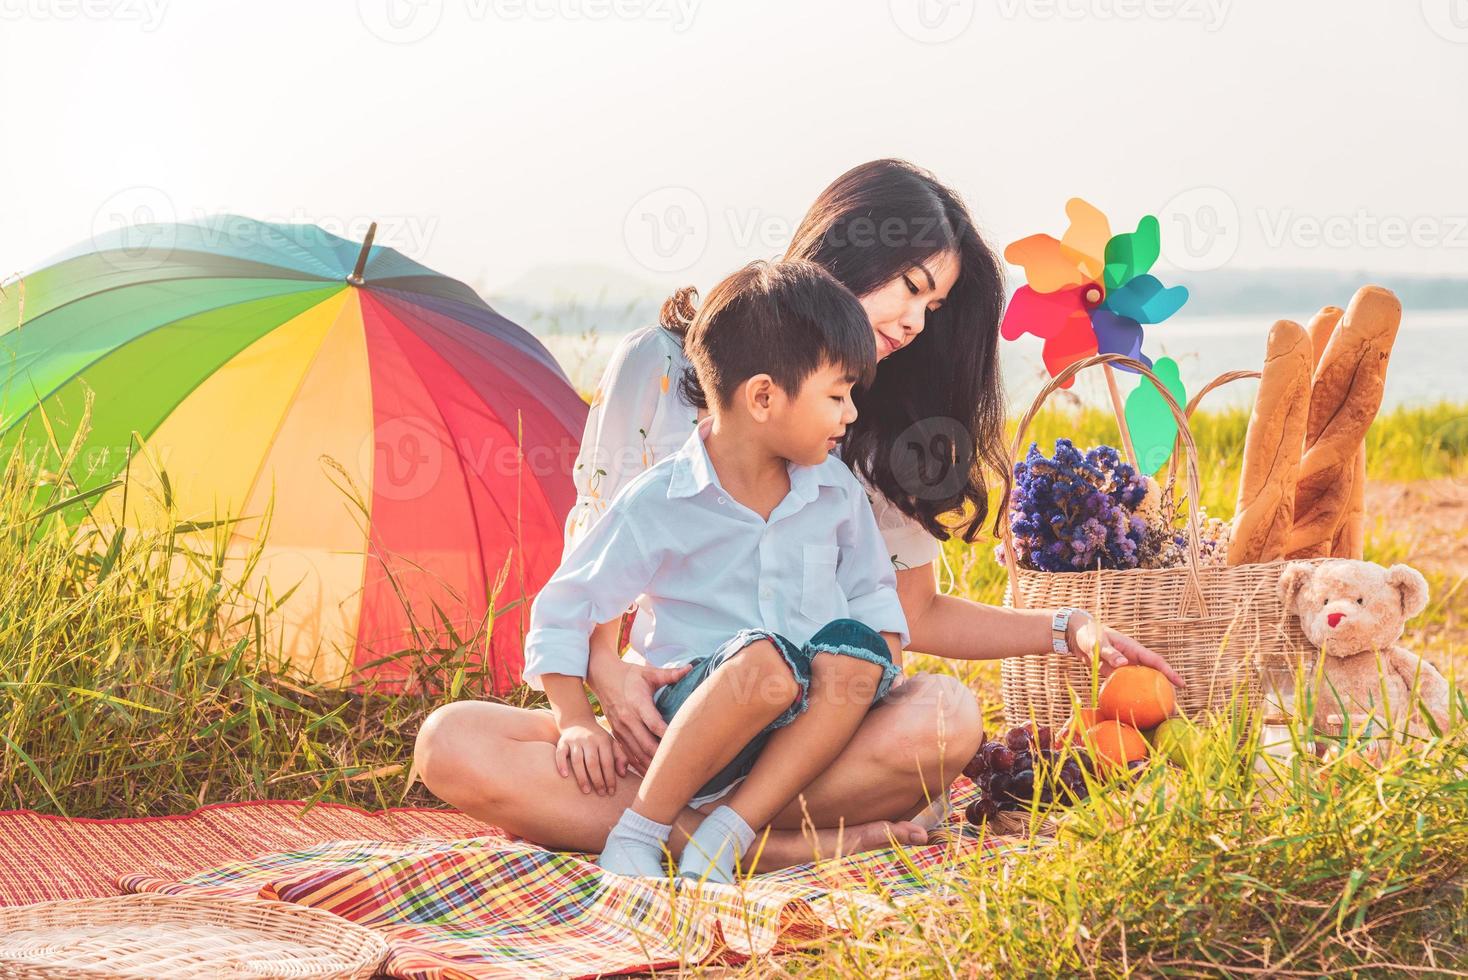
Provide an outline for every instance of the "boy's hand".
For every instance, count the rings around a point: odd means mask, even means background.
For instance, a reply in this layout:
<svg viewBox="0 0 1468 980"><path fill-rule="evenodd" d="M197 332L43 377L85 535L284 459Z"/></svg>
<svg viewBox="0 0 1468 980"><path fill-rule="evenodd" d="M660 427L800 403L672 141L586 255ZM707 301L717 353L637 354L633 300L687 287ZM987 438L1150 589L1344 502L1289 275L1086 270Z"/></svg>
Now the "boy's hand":
<svg viewBox="0 0 1468 980"><path fill-rule="evenodd" d="M594 691L626 761L639 773L646 773L667 726L654 703L653 695L660 687L679 681L691 668L691 664L666 669L628 663L614 656L601 662L593 658L588 682ZM619 774L626 774L626 768L619 768Z"/></svg>
<svg viewBox="0 0 1468 980"><path fill-rule="evenodd" d="M594 791L601 796L611 796L616 790L616 775L619 770L625 771L626 761L622 748L610 734L593 720L569 724L562 727L555 751L555 759L558 772L563 778L574 777L584 795Z"/></svg>

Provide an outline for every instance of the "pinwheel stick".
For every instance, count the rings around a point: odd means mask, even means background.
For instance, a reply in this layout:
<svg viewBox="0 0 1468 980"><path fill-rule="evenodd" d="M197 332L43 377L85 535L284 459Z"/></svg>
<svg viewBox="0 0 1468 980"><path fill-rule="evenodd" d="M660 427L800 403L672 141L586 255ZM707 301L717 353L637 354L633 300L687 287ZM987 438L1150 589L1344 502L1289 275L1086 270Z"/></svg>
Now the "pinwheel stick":
<svg viewBox="0 0 1468 980"><path fill-rule="evenodd" d="M1138 473L1142 472L1126 421L1124 404L1112 366L1108 362L1103 367L1114 412L1122 438L1125 451Z"/></svg>

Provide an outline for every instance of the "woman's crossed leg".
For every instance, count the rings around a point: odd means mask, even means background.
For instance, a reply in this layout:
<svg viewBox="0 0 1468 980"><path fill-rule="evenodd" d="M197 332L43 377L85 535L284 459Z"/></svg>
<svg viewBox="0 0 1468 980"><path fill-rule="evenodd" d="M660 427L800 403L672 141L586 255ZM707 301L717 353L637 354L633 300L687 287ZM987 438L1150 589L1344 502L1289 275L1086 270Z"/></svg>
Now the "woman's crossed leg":
<svg viewBox="0 0 1468 980"><path fill-rule="evenodd" d="M956 677L920 673L906 680L867 712L856 733L834 761L770 822L772 830L760 849L760 871L887 845L890 840L919 844L925 837L921 828L905 821L943 794L982 740L980 711L972 694ZM550 848L599 852L611 827L636 798L640 779L634 772L618 779L609 795L583 793L574 780L560 776L553 761L558 731L548 711L522 709L481 701L462 701L437 708L424 723L415 744L414 770L437 797L471 815ZM686 831L694 830L705 814L686 808L675 821ZM676 857L685 836L679 832L669 844Z"/></svg>

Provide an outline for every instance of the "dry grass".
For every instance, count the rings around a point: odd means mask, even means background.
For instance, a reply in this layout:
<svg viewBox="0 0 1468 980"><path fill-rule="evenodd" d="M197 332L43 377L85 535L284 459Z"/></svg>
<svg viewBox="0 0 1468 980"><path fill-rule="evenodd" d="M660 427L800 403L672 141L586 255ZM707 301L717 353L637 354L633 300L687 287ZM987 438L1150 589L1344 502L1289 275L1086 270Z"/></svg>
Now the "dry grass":
<svg viewBox="0 0 1468 980"><path fill-rule="evenodd" d="M758 960L735 972L863 976L1116 975L1468 975L1468 734L1460 729L1377 766L1305 763L1268 776L1255 771L1250 725L1235 719L1219 726L1190 771L1154 766L1133 786L1104 789L1065 819L1063 845L1006 866L959 860L940 874L950 897L907 908L896 925L833 939L776 961ZM405 764L418 723L455 685L452 663L439 678L444 695L362 698L285 678L254 617L264 615L224 581L217 555L189 552L192 571L181 580L167 571L184 547L177 533L118 535L78 547L67 527L87 501L66 499L72 488L38 482L38 468L13 456L0 477L0 787L0 805L91 817L183 812L203 803L266 797L341 801L370 806L434 802L419 788L404 792ZM1441 521L1422 534L1411 512L1380 514L1369 538L1369 558L1413 561L1429 571L1434 604L1414 626L1412 642L1443 667L1463 673L1464 567L1432 558L1461 553L1465 528ZM1378 486L1438 487L1450 495L1468 487L1468 409L1445 407L1385 415L1372 430L1371 476ZM1206 507L1230 513L1244 420L1241 412L1198 417ZM956 594L997 602L1002 581L988 544L949 543L945 548ZM1047 412L1036 438L1070 435L1081 443L1112 439L1106 414ZM999 710L997 665L929 663L925 667L962 672L995 717ZM68 447L57 447L46 471L61 472Z"/></svg>

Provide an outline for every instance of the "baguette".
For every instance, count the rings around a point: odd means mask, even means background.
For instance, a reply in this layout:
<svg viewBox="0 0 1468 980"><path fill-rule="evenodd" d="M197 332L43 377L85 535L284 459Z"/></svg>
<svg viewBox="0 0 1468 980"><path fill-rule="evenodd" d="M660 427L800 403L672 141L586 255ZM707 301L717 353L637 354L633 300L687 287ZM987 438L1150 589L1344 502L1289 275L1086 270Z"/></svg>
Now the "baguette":
<svg viewBox="0 0 1468 980"><path fill-rule="evenodd" d="M1380 286L1365 286L1356 293L1328 343L1314 376L1305 445L1295 496L1294 522L1287 549L1289 559L1327 557L1350 502L1357 454L1382 401L1388 357L1401 321L1401 306L1394 294Z"/></svg>
<svg viewBox="0 0 1468 980"><path fill-rule="evenodd" d="M1351 490L1341 523L1335 534L1330 551L1331 557L1361 560L1364 556L1365 518L1364 511L1364 495L1366 480L1366 455L1364 446L1357 451L1351 476Z"/></svg>
<svg viewBox="0 0 1468 980"><path fill-rule="evenodd" d="M1313 358L1312 371L1318 367L1329 340L1344 313L1340 307L1325 306L1313 317L1307 327L1313 347Z"/></svg>
<svg viewBox="0 0 1468 980"><path fill-rule="evenodd" d="M1269 331L1266 356L1256 400L1248 425L1240 484L1227 558L1229 565L1274 561L1284 556L1292 525L1295 490L1308 416L1313 364L1312 339L1298 323L1280 319Z"/></svg>
<svg viewBox="0 0 1468 980"><path fill-rule="evenodd" d="M1330 551L1332 557L1361 559L1363 555L1364 537L1364 478L1365 458L1363 449L1359 451L1354 469L1352 490L1342 522L1336 533ZM1308 326L1314 352L1314 368L1318 367L1330 338L1344 313L1340 307L1325 306L1313 317Z"/></svg>

